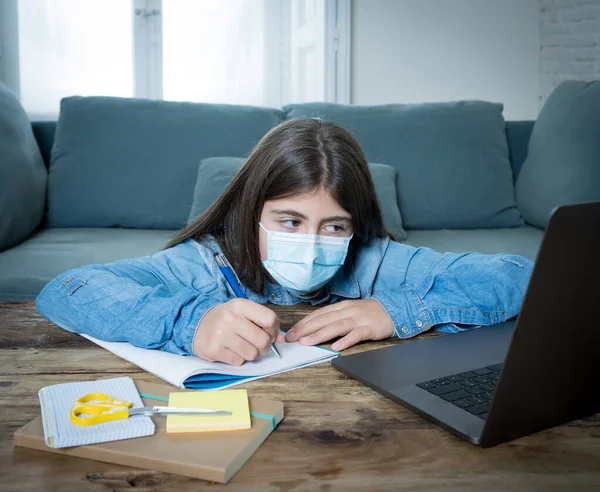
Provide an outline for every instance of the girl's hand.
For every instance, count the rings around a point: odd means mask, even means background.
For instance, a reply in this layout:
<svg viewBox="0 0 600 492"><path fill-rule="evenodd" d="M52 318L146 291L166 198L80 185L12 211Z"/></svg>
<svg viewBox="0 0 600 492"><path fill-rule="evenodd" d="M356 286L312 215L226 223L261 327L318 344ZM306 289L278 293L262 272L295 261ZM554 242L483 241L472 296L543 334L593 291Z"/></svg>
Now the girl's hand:
<svg viewBox="0 0 600 492"><path fill-rule="evenodd" d="M337 337L344 336L340 340L336 341L331 348L337 351L341 351L363 340L378 340L392 336L394 327L391 320L385 311L377 301L370 299L364 300L348 300L335 303L319 309L313 312L294 325L286 334L285 341L290 342L298 341L303 345L311 345L320 344Z"/></svg>
<svg viewBox="0 0 600 492"><path fill-rule="evenodd" d="M198 327L193 343L193 351L199 357L210 362L223 362L233 365L240 366L246 361L252 361L260 355L265 355L269 352L271 341L283 342L284 338L279 329L280 324L277 315L270 309L247 299L237 298L209 310Z"/></svg>

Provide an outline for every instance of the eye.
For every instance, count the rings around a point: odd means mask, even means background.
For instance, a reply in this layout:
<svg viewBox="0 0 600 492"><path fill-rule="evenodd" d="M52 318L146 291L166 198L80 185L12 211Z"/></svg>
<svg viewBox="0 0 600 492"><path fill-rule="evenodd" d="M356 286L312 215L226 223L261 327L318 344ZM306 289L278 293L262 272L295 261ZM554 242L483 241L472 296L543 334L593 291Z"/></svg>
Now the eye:
<svg viewBox="0 0 600 492"><path fill-rule="evenodd" d="M280 224L284 227L289 229L293 229L299 226L301 221L293 219L288 219L286 220L280 221Z"/></svg>
<svg viewBox="0 0 600 492"><path fill-rule="evenodd" d="M329 233L341 233L345 231L345 227L343 225L337 224L330 224L326 226L325 225L325 230Z"/></svg>

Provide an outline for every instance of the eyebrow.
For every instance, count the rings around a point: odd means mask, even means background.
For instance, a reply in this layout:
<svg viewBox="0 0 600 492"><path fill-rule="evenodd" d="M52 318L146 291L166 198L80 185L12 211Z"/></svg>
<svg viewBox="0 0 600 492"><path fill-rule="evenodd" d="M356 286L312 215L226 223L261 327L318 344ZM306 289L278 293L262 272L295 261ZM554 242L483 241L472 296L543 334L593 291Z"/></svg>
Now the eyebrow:
<svg viewBox="0 0 600 492"><path fill-rule="evenodd" d="M294 217L306 220L308 219L306 216L299 212L291 209L272 209L269 213L276 215L285 215ZM351 221L351 217L343 216L338 215L338 216L325 217L320 222L339 221Z"/></svg>

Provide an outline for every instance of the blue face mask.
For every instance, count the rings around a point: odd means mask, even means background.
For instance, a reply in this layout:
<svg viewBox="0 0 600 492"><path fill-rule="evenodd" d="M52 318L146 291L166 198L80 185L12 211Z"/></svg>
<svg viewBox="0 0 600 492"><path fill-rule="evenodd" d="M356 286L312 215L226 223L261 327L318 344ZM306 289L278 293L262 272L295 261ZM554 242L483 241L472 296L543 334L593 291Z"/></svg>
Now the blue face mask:
<svg viewBox="0 0 600 492"><path fill-rule="evenodd" d="M303 295L315 291L327 283L336 273L344 263L351 237L333 237L321 235L292 233L269 231L259 222L260 227L267 232L267 259L261 262L272 277L284 288L294 294Z"/></svg>

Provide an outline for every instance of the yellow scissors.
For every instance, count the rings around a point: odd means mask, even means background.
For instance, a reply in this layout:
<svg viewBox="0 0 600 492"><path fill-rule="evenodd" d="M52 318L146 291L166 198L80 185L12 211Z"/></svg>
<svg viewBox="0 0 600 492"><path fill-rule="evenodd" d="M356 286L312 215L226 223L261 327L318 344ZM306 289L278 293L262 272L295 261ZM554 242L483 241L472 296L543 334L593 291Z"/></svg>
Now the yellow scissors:
<svg viewBox="0 0 600 492"><path fill-rule="evenodd" d="M130 408L134 405L131 401L120 400L103 393L90 393L79 398L71 407L70 418L71 422L77 425L83 426L123 419L138 415L144 415L146 416L176 414L183 415L232 415L231 411L200 408L183 408L160 406L148 406L137 408Z"/></svg>

